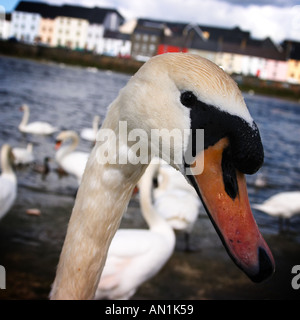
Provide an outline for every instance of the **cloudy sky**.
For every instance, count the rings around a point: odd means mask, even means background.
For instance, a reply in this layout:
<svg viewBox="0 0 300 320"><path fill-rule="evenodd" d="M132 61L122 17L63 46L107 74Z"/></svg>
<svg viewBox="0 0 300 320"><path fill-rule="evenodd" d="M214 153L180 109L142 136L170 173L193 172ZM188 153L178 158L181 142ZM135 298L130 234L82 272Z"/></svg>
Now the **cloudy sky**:
<svg viewBox="0 0 300 320"><path fill-rule="evenodd" d="M39 2L43 1L52 4L60 5L63 4L74 4L88 6L112 7L118 9L123 16L128 20L138 17L143 17L167 20L172 21L189 22L215 26L227 27L229 28L237 26L246 31L251 31L252 37L261 39L270 36L275 42L279 42L285 39L292 39L300 42L300 0L206 0L127 0L34 0ZM17 0L0 0L0 5L4 6L6 11L11 11L19 1Z"/></svg>

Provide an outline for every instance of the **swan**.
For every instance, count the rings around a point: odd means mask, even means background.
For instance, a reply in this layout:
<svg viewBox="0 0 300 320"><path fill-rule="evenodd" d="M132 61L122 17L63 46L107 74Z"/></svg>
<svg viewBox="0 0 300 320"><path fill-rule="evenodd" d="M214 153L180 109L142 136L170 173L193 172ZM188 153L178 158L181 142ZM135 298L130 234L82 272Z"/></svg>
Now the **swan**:
<svg viewBox="0 0 300 320"><path fill-rule="evenodd" d="M172 167L166 162L160 159L160 164L157 176L157 186L154 190L154 206L157 211L170 225L174 230L183 231L185 234L185 243L187 251L191 250L190 246L189 239L201 207L202 207L201 202L194 188L189 184L181 173Z"/></svg>
<svg viewBox="0 0 300 320"><path fill-rule="evenodd" d="M100 117L96 115L93 120L93 124L92 128L85 128L81 130L80 135L80 136L82 139L90 141L95 142L97 133L99 128L100 119L101 119Z"/></svg>
<svg viewBox="0 0 300 320"><path fill-rule="evenodd" d="M282 227L282 219L286 219L287 221L295 215L300 214L300 191L291 191L289 192L284 192L278 193L272 196L266 200L261 204L253 204L253 207L271 216L278 217L280 220L280 230Z"/></svg>
<svg viewBox="0 0 300 320"><path fill-rule="evenodd" d="M57 129L59 128L54 127L50 124L46 122L36 121L38 122L33 122L28 124L30 112L29 106L25 104L21 106L20 110L24 112L24 114L21 122L19 126L19 130L24 133L38 134L43 135L50 135L59 130Z"/></svg>
<svg viewBox="0 0 300 320"><path fill-rule="evenodd" d="M79 139L78 134L74 131L62 131L56 138L56 147L55 145L56 153L55 158L57 162L63 170L69 174L74 175L77 179L79 185L90 153L79 151L74 151L77 147L79 143ZM68 140L71 140L71 144L67 145L61 145Z"/></svg>
<svg viewBox="0 0 300 320"><path fill-rule="evenodd" d="M28 143L27 146L27 148L18 148L16 147L12 149L12 150L14 157L14 164L17 165L26 165L31 163L34 162L35 158L33 154L33 145L32 143Z"/></svg>
<svg viewBox="0 0 300 320"><path fill-rule="evenodd" d="M148 60L128 82L108 108L106 117L97 135L97 141L89 157L72 212L50 295L51 299L92 299L96 291L111 241L118 228L134 189L152 157L159 156L183 173L192 184L201 198L207 212L229 255L238 267L248 275L251 280L259 283L273 274L275 265L272 253L260 233L251 211L244 174L253 174L262 166L264 155L259 131L248 110L241 93L233 79L212 62L199 56L185 53L169 53L156 56ZM201 138L204 131L204 144Z"/></svg>
<svg viewBox="0 0 300 320"><path fill-rule="evenodd" d="M12 149L9 144L4 144L1 149L1 161L2 173L0 177L0 219L9 211L13 204L16 198L17 192L17 179L15 174L12 168L13 158Z"/></svg>
<svg viewBox="0 0 300 320"><path fill-rule="evenodd" d="M165 264L173 253L175 244L175 235L173 230L169 224L157 213L152 203L152 179L158 169L159 163L150 164L139 182L140 196L140 203L143 215L149 227L149 230L135 229L121 229L116 232L108 252L108 255L98 287L96 292L95 299L128 299L133 296L139 286L157 274Z"/></svg>

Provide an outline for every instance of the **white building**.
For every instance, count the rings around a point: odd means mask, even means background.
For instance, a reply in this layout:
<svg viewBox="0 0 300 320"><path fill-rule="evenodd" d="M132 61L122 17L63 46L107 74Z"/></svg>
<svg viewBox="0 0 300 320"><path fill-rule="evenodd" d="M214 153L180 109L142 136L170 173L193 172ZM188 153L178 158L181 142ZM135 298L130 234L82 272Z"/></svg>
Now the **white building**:
<svg viewBox="0 0 300 320"><path fill-rule="evenodd" d="M10 36L10 28L11 14L6 14L4 8L0 6L0 39L2 39L4 40L9 38Z"/></svg>
<svg viewBox="0 0 300 320"><path fill-rule="evenodd" d="M98 8L99 7L90 8L71 5L55 6L44 3L26 1L20 1L12 14L11 30L10 35L21 41L28 43L42 42L51 46L61 46L73 49L87 49L99 52L99 47L103 38L104 31L107 30L117 31L119 27L125 19L114 9Z"/></svg>
<svg viewBox="0 0 300 320"><path fill-rule="evenodd" d="M88 27L89 23L87 20L63 16L60 16L55 19L54 27L53 40L52 42L54 46L60 46L67 47L71 49L84 49L86 45L86 40Z"/></svg>
<svg viewBox="0 0 300 320"><path fill-rule="evenodd" d="M123 57L127 58L131 56L131 39L130 35L112 31L106 31L99 47L99 53L105 55L112 56L116 56Z"/></svg>
<svg viewBox="0 0 300 320"><path fill-rule="evenodd" d="M13 11L11 21L10 36L27 43L33 43L37 41L39 37L39 33L40 25L41 15L37 13L24 12L20 11Z"/></svg>

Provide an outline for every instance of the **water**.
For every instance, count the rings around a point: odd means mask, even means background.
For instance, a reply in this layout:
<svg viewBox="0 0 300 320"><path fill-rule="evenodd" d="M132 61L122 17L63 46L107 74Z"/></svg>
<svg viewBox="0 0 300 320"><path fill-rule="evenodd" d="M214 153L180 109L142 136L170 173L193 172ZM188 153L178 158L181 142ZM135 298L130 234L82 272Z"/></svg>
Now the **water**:
<svg viewBox="0 0 300 320"><path fill-rule="evenodd" d="M22 116L19 108L24 102L31 107L31 121L44 120L62 129L71 129L78 132L85 127L91 127L94 115L105 116L107 107L131 76L107 71L98 71L49 63L38 63L26 60L0 57L0 145L8 143L15 147L24 147L32 141L37 162L42 163L45 156L54 157L55 136L45 137L21 134L18 129ZM289 230L279 232L277 219L253 210L255 217L260 229L272 250L277 264L277 270L274 276L264 284L253 284L236 268L228 257L207 216L201 213L192 236L192 244L195 248L195 252L187 253L182 250L184 246L183 236L179 234L175 253L160 273L141 287L133 298L138 299L204 299L245 298L266 299L299 298L300 294L291 288L291 270L293 265L300 264L300 216L292 217ZM74 202L77 185L76 179L71 176L60 177L56 172L57 164L51 161L49 175L45 178L33 171L31 167L17 169L18 185L18 196L13 208L0 222L0 264L6 268L7 276L6 290L0 290L0 299L47 299L65 234L67 225ZM300 190L300 105L294 102L259 96L245 95L245 99L253 117L259 126L265 150L265 162L260 172L266 179L267 185L263 188L256 188L255 184L258 174L247 177L249 195L251 203L260 203L275 193L285 191ZM133 198L122 221L122 227L147 227L140 216L138 200ZM37 208L41 210L41 216L36 217L25 214L28 208ZM78 149L89 152L92 146L89 142L81 141Z"/></svg>

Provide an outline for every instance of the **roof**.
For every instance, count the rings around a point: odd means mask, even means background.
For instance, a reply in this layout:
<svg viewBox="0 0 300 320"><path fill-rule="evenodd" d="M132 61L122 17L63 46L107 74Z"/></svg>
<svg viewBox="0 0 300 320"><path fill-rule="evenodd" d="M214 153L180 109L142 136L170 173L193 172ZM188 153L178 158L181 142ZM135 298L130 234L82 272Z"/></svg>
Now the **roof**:
<svg viewBox="0 0 300 320"><path fill-rule="evenodd" d="M112 39L123 40L129 40L131 39L131 35L129 34L122 33L117 31L106 30L104 33L104 38Z"/></svg>
<svg viewBox="0 0 300 320"><path fill-rule="evenodd" d="M237 27L230 29L224 28L199 25L199 28L204 32L210 33L209 34L209 40L215 41L219 41L221 39L225 42L235 43L239 43L244 40L250 38L250 32L246 31L242 31L241 29Z"/></svg>
<svg viewBox="0 0 300 320"><path fill-rule="evenodd" d="M287 59L300 60L300 42L295 41L291 40L285 40L282 44L282 48L284 49L286 56Z"/></svg>
<svg viewBox="0 0 300 320"><path fill-rule="evenodd" d="M27 12L40 14L43 18L54 18L58 16L71 17L75 18L88 20L92 24L97 23L102 25L108 13L115 13L119 16L121 20L124 20L123 16L115 9L111 8L101 8L97 7L91 8L79 6L71 5L67 5L57 6L51 5L44 3L38 2L24 1L20 1L18 5L16 6L15 11Z"/></svg>

